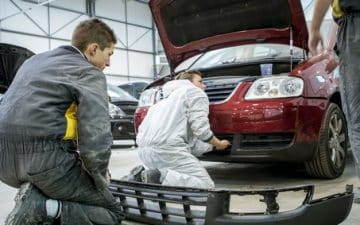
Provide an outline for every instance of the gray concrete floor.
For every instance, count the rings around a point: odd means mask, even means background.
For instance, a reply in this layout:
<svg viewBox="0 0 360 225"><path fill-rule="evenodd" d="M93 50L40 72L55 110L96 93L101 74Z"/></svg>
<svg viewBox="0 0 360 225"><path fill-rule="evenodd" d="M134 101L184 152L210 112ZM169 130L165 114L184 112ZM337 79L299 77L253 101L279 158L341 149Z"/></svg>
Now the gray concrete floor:
<svg viewBox="0 0 360 225"><path fill-rule="evenodd" d="M202 162L206 167L216 184L216 188L245 189L257 189L283 187L310 184L315 184L315 192L314 199L345 191L345 184L354 184L355 187L360 187L360 180L355 176L352 158L349 156L348 164L343 175L339 178L334 180L325 180L308 178L303 170L294 166L288 165L260 164L238 164L224 163ZM118 147L113 149L110 165L111 172L114 179L119 179L128 173L132 167L141 163L136 152L136 148L120 148ZM14 205L13 199L17 190L6 185L0 182L0 224L4 224L6 216L11 210ZM231 208L236 212L252 212L249 208L257 210L262 208L258 203L258 197L242 198L236 198L232 199ZM280 207L287 209L291 209L299 204L303 199L302 195L286 196L279 196ZM353 204L352 211L346 220L340 225L360 225L360 204ZM125 225L138 225L139 223L124 221Z"/></svg>

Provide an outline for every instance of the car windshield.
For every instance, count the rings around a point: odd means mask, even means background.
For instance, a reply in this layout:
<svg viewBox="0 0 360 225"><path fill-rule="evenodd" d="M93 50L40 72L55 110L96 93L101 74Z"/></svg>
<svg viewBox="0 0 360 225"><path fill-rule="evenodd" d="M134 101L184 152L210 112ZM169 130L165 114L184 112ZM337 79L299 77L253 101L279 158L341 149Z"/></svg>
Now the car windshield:
<svg viewBox="0 0 360 225"><path fill-rule="evenodd" d="M201 56L197 55L186 60L177 67L176 72L184 69L196 69L209 68L229 64L233 64L258 61L266 59L285 59L290 57L290 49L289 45L275 44L250 44L248 45L244 45L225 48L210 51L202 55ZM301 59L303 56L303 50L294 46L293 54L293 58ZM183 68L195 61L195 63L189 68Z"/></svg>
<svg viewBox="0 0 360 225"><path fill-rule="evenodd" d="M128 93L120 88L114 85L108 84L108 96L109 94L110 98L121 99L123 101L137 101L137 99L132 96Z"/></svg>

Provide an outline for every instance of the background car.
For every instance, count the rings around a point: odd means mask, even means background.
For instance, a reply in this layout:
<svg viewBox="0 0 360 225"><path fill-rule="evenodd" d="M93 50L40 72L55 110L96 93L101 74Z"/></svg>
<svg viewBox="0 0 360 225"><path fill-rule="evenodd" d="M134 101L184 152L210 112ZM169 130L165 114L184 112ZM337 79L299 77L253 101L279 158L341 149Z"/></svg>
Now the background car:
<svg viewBox="0 0 360 225"><path fill-rule="evenodd" d="M341 101L338 86L338 81L333 72L337 65L332 49L335 41L335 29L328 35L329 47L321 54L310 59L307 46L308 34L302 6L300 0L252 1L210 1L192 0L189 8L189 1L172 1L158 0L149 3L173 74L180 71L196 69L201 71L207 88L206 92L210 101L210 110L209 117L211 128L216 136L230 140L233 144L225 151L214 151L202 156L203 160L231 162L287 162L304 164L308 174L315 177L328 178L336 178L343 173L346 161L348 138L345 118L341 108ZM168 80L172 80L172 74L151 83L143 93L139 101L139 106L135 114L135 124L137 128L146 114L148 107L157 102L161 86Z"/></svg>
<svg viewBox="0 0 360 225"><path fill-rule="evenodd" d="M120 88L124 90L137 99L139 99L141 94L144 89L149 83L144 81L132 81L130 82L129 82L117 85Z"/></svg>
<svg viewBox="0 0 360 225"><path fill-rule="evenodd" d="M12 81L17 71L24 61L30 57L35 54L33 52L27 49L22 47L4 43L0 43L0 94L4 94L8 88Z"/></svg>
<svg viewBox="0 0 360 225"><path fill-rule="evenodd" d="M134 113L136 109L138 104L138 100L120 88L112 84L108 84L108 93L110 100L109 104L109 108L111 120L111 129L114 140L123 140L130 139L135 141L136 136L134 129Z"/></svg>

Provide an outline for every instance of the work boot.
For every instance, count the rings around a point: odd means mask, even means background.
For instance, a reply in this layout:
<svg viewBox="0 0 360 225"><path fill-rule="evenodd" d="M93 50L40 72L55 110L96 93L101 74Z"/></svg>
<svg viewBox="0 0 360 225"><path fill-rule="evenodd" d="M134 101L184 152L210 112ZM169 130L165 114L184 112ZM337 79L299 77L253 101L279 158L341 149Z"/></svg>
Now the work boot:
<svg viewBox="0 0 360 225"><path fill-rule="evenodd" d="M134 167L130 172L128 175L123 177L122 180L131 181L142 182L141 173L146 169L141 165L137 165L139 166Z"/></svg>
<svg viewBox="0 0 360 225"><path fill-rule="evenodd" d="M160 171L157 169L151 169L149 170L145 170L141 172L141 178L143 183L150 183L157 184L161 184L161 183L160 179L161 175Z"/></svg>
<svg viewBox="0 0 360 225"><path fill-rule="evenodd" d="M35 224L40 223L45 225L52 224L51 218L47 218L46 208L45 204L46 198L36 187L29 183L24 183L21 187L18 193L15 198L16 203L14 209L11 211L6 220L5 225L18 225Z"/></svg>

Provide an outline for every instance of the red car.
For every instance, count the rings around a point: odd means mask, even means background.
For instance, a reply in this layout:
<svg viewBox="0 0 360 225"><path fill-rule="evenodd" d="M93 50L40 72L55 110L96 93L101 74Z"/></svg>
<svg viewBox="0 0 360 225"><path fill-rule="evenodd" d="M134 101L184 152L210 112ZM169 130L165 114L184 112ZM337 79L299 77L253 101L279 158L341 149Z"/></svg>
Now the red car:
<svg viewBox="0 0 360 225"><path fill-rule="evenodd" d="M308 35L303 9L300 0L209 1L184 1L150 0L150 6L173 74L151 83L142 94L135 115L135 126L138 127L145 115L149 106L156 103L161 86L177 72L190 69L200 70L207 87L206 92L210 101L210 112L209 117L212 129L217 136L231 140L233 146L225 151L215 151L202 156L203 160L230 162L286 162L303 163L309 176L325 178L337 178L343 173L346 161L348 141L346 123L341 107L341 101L338 88L337 65L333 51L335 39L335 29L328 34L329 43L326 50L320 55L310 58L307 45Z"/></svg>

